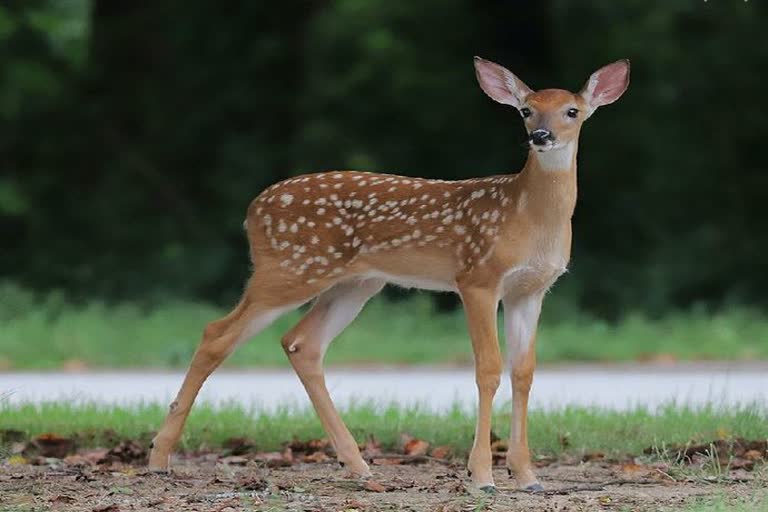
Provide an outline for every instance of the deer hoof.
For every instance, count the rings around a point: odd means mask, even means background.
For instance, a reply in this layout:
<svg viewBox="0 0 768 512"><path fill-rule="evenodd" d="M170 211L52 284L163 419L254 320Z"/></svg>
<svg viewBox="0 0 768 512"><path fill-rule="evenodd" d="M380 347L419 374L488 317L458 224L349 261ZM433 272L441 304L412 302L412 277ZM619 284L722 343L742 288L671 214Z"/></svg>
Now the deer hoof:
<svg viewBox="0 0 768 512"><path fill-rule="evenodd" d="M544 487L539 483L535 483L528 486L524 489L525 491L533 493L542 492L544 491Z"/></svg>
<svg viewBox="0 0 768 512"><path fill-rule="evenodd" d="M479 490L486 494L490 495L494 495L497 494L497 488L493 485L487 485L486 486L482 486Z"/></svg>

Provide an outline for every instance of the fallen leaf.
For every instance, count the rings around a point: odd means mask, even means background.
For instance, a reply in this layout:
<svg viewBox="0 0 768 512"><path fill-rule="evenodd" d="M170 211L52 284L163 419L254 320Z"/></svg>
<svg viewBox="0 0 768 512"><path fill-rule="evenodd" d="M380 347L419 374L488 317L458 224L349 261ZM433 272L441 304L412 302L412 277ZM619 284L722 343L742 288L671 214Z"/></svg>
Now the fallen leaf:
<svg viewBox="0 0 768 512"><path fill-rule="evenodd" d="M254 455L254 460L265 463L269 467L273 468L278 467L290 466L293 462L292 450L290 448L286 448L283 452L261 452Z"/></svg>
<svg viewBox="0 0 768 512"><path fill-rule="evenodd" d="M74 443L72 439L66 438L55 433L44 433L34 438L31 443L38 451L42 457L51 457L61 459L71 452L74 447Z"/></svg>
<svg viewBox="0 0 768 512"><path fill-rule="evenodd" d="M402 457L379 457L377 458L373 458L371 461L373 465L380 465L384 466L399 465L403 464L403 460Z"/></svg>
<svg viewBox="0 0 768 512"><path fill-rule="evenodd" d="M640 472L649 471L649 468L646 466L640 465L633 462L621 464L621 471L628 473L636 473Z"/></svg>
<svg viewBox="0 0 768 512"><path fill-rule="evenodd" d="M364 445L360 447L362 454L363 458L368 459L372 458L376 456L381 455L382 452L380 444L376 439L373 434L370 434Z"/></svg>
<svg viewBox="0 0 768 512"><path fill-rule="evenodd" d="M28 459L21 455L13 455L7 459L7 464L12 465L24 465L29 463Z"/></svg>
<svg viewBox="0 0 768 512"><path fill-rule="evenodd" d="M63 459L64 464L71 466L83 466L92 464L87 458L82 455L78 454L74 454L68 456Z"/></svg>
<svg viewBox="0 0 768 512"><path fill-rule="evenodd" d="M220 459L221 463L229 465L246 465L248 462L248 458L241 456L227 456L229 457L224 457Z"/></svg>
<svg viewBox="0 0 768 512"><path fill-rule="evenodd" d="M344 512L352 512L354 511L359 512L367 509L370 505L369 503L365 502L353 498L351 499L347 499L344 504Z"/></svg>
<svg viewBox="0 0 768 512"><path fill-rule="evenodd" d="M584 454L581 458L582 462L586 462L596 460L601 460L605 458L605 454L601 452L589 452Z"/></svg>
<svg viewBox="0 0 768 512"><path fill-rule="evenodd" d="M265 491L268 487L268 482L263 478L248 478L242 480L238 482L238 487L243 490L256 491Z"/></svg>
<svg viewBox="0 0 768 512"><path fill-rule="evenodd" d="M80 467L82 468L77 468L79 471L77 475L75 476L75 480L78 481L90 482L95 480L95 479L90 471L91 470L85 470L87 469Z"/></svg>
<svg viewBox="0 0 768 512"><path fill-rule="evenodd" d="M81 453L81 455L91 463L94 464L101 464L107 462L108 458L109 450L102 448L99 449L89 450Z"/></svg>
<svg viewBox="0 0 768 512"><path fill-rule="evenodd" d="M292 441L287 446L294 452L298 452L313 453L319 451L325 452L329 447L329 441L326 439L314 439L307 441L301 441L294 437Z"/></svg>
<svg viewBox="0 0 768 512"><path fill-rule="evenodd" d="M425 455L429 448L430 444L426 441L414 438L407 442L404 446L403 450L405 454L410 456Z"/></svg>
<svg viewBox="0 0 768 512"><path fill-rule="evenodd" d="M755 465L755 461L740 457L735 457L730 460L729 465L731 469L743 469L749 471L753 470Z"/></svg>
<svg viewBox="0 0 768 512"><path fill-rule="evenodd" d="M379 493L387 491L386 487L381 484L377 482L372 480L367 480L363 486L366 491L375 492Z"/></svg>
<svg viewBox="0 0 768 512"><path fill-rule="evenodd" d="M734 457L742 457L752 450L765 454L768 449L768 441L764 440L758 441L749 441L742 438L735 439L718 439L708 443L677 445L670 445L666 447L666 451L673 455L677 459L692 464L697 464L702 462L702 457L706 459L716 454L722 465L727 465L729 458ZM650 454L655 453L657 449L653 446L645 449L644 452Z"/></svg>
<svg viewBox="0 0 768 512"><path fill-rule="evenodd" d="M331 458L322 451L318 451L308 455L303 456L303 462L314 463L319 463L328 461Z"/></svg>
<svg viewBox="0 0 768 512"><path fill-rule="evenodd" d="M223 448L228 451L230 455L241 455L255 450L255 443L253 440L243 437L234 437L226 440L222 443Z"/></svg>
<svg viewBox="0 0 768 512"><path fill-rule="evenodd" d="M534 456L532 462L534 466L539 468L548 466L557 462L558 462L558 458L554 456L550 455L545 455L539 454Z"/></svg>
<svg viewBox="0 0 768 512"><path fill-rule="evenodd" d="M143 446L136 441L132 440L125 440L122 441L108 452L108 457L113 460L124 462L131 462L144 459L147 454Z"/></svg>
<svg viewBox="0 0 768 512"><path fill-rule="evenodd" d="M438 446L432 449L431 456L437 459L446 459L450 457L452 453L451 447L443 445L444 446Z"/></svg>
<svg viewBox="0 0 768 512"><path fill-rule="evenodd" d="M395 477L391 485L390 486L390 490L396 489L399 490L414 488L416 484L414 480L407 480L400 477Z"/></svg>
<svg viewBox="0 0 768 512"><path fill-rule="evenodd" d="M92 512L117 512L119 511L119 507L118 505L113 503L113 504L104 505L95 507L92 510Z"/></svg>
<svg viewBox="0 0 768 512"><path fill-rule="evenodd" d="M77 500L73 497L68 495L57 495L49 500L51 503L56 504L70 504L75 502Z"/></svg>

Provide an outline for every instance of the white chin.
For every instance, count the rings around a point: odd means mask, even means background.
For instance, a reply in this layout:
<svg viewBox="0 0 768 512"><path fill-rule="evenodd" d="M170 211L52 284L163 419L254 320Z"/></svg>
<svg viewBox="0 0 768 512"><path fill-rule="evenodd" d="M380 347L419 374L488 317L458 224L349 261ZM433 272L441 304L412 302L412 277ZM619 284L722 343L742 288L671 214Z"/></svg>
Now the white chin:
<svg viewBox="0 0 768 512"><path fill-rule="evenodd" d="M546 152L547 152L555 148L555 145L551 143L543 146L537 146L539 145L533 146L535 150L536 151L541 153Z"/></svg>

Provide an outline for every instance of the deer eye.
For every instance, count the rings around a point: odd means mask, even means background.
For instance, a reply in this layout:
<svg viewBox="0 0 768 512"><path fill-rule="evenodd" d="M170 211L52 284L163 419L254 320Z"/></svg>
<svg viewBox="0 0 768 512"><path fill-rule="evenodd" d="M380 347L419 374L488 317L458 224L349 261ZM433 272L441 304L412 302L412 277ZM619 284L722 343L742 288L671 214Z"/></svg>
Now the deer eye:
<svg viewBox="0 0 768 512"><path fill-rule="evenodd" d="M568 117L572 118L576 118L578 116L579 110L575 108L569 108L566 113Z"/></svg>
<svg viewBox="0 0 768 512"><path fill-rule="evenodd" d="M528 107L520 109L520 114L521 114L523 118L527 118L531 116L531 111Z"/></svg>

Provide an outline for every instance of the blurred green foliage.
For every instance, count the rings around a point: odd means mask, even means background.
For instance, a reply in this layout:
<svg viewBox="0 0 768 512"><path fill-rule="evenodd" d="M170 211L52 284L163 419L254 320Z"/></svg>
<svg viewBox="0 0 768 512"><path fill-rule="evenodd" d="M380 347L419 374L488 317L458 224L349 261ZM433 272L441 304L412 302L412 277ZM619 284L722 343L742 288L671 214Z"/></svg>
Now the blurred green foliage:
<svg viewBox="0 0 768 512"><path fill-rule="evenodd" d="M580 155L580 202L576 211L572 271L558 287L575 305L607 318L633 308L656 314L672 307L737 302L765 304L768 282L765 196L768 180L761 157L768 113L763 82L768 66L768 6L763 2L673 0L655 4L637 0L506 2L498 0L423 0L415 3L378 0L286 0L282 2L150 2L146 0L7 0L0 5L0 276L40 289L63 288L74 294L115 299L178 296L230 302L249 271L241 224L249 200L268 184L289 176L319 169L358 168L431 177L456 178L517 171L525 158L522 126L515 111L490 102L476 87L471 58L475 53L505 64L535 88L555 86L578 89L592 70L616 58L629 57L634 67L630 91L618 104L603 109L585 128Z"/></svg>

